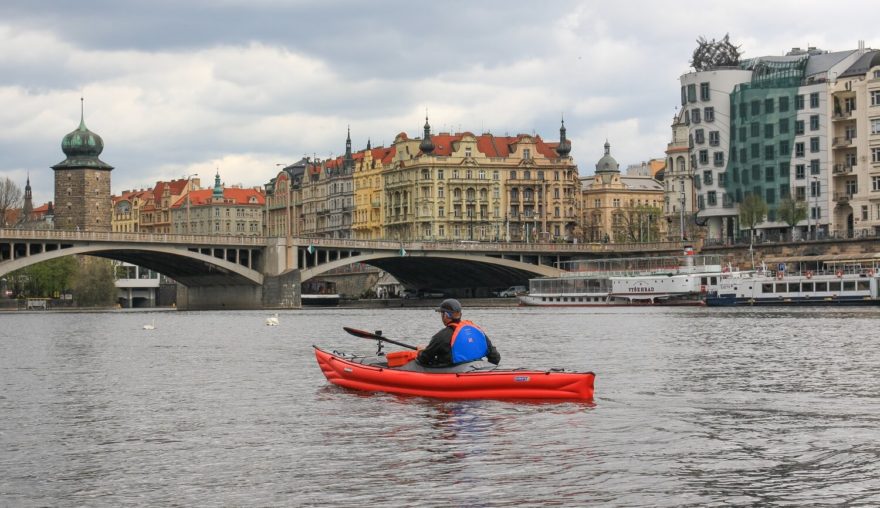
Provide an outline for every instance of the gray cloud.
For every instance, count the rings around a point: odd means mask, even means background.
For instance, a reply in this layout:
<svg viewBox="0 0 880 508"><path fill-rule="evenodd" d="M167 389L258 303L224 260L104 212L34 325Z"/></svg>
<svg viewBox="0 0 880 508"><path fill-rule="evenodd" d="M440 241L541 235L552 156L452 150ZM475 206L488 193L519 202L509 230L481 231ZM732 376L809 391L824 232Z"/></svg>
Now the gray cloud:
<svg viewBox="0 0 880 508"><path fill-rule="evenodd" d="M780 54L792 46L817 46L832 50L849 49L876 32L868 12L875 10L869 1L847 3L851 16L844 32L828 21L840 17L840 6L815 2L707 4L698 9L654 3L535 2L404 2L232 0L220 1L5 1L0 6L0 140L0 175L20 177L30 170L37 201L52 200L51 165L63 159L59 141L79 123L79 94L86 95L86 124L105 139L104 161L114 165L113 190L153 185L154 181L196 172L207 182L218 168L225 182L258 185L273 177L278 162L289 162L309 153L323 157L343 152L346 128L351 125L354 147L390 142L399 131L419 136L427 107L435 130L491 131L496 134L534 132L551 139L558 137L559 119L563 113L582 174L590 173L608 137L614 154L623 165L661 156L670 136L669 125L678 101L678 77L686 71L697 36L722 37L727 31L749 56ZM880 40L867 40L868 46L880 47Z"/></svg>

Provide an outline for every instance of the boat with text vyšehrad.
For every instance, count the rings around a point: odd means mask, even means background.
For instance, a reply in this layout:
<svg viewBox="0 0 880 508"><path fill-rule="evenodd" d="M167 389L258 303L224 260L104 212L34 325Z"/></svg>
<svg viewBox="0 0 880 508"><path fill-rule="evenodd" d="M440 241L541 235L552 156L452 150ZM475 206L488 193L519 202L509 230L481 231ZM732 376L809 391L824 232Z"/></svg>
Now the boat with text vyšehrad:
<svg viewBox="0 0 880 508"><path fill-rule="evenodd" d="M518 297L521 305L532 306L614 306L637 305L704 305L707 290L710 285L716 285L722 274L730 269L722 266L719 255L694 255L693 250L687 248L682 256L666 256L569 261L556 264L564 272L561 276L529 279L529 293Z"/></svg>
<svg viewBox="0 0 880 508"><path fill-rule="evenodd" d="M360 356L328 351L314 347L318 364L328 381L339 386L360 391L377 392L445 399L571 400L587 401L593 398L595 373L555 370L502 369L483 361L469 362L445 368L424 367L414 360L415 352L400 352L379 356ZM397 361L400 353L407 355L405 363Z"/></svg>
<svg viewBox="0 0 880 508"><path fill-rule="evenodd" d="M765 266L758 270L726 273L719 279L718 284L709 286L706 301L709 306L756 305L880 305L880 277L877 273L877 267L872 264L867 266L856 262L819 262L813 263L799 262L779 263L774 270L767 270Z"/></svg>

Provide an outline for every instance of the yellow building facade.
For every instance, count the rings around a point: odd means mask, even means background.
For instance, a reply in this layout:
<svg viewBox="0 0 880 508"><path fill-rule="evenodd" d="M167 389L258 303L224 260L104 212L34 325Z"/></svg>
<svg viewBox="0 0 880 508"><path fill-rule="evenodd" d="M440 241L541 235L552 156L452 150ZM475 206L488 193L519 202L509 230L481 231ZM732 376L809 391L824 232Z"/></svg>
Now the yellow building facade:
<svg viewBox="0 0 880 508"><path fill-rule="evenodd" d="M597 164L595 174L582 179L582 208L580 239L585 242L623 243L665 241L667 222L663 215L664 187L651 176L633 176L620 174L618 162L610 154L610 144L606 141L604 154Z"/></svg>

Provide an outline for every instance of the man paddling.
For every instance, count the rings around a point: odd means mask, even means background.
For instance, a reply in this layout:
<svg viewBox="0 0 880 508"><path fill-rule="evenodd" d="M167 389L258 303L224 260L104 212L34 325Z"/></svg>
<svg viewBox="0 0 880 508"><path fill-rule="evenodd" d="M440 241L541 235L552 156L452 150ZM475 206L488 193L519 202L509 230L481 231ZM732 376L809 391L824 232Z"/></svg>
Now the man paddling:
<svg viewBox="0 0 880 508"><path fill-rule="evenodd" d="M485 357L492 363L496 365L500 362L500 355L487 336L478 326L467 320L461 320L462 308L460 302L454 299L445 299L435 311L440 313L444 328L434 335L427 347L419 352L417 359L420 364L432 367L441 367L478 360Z"/></svg>

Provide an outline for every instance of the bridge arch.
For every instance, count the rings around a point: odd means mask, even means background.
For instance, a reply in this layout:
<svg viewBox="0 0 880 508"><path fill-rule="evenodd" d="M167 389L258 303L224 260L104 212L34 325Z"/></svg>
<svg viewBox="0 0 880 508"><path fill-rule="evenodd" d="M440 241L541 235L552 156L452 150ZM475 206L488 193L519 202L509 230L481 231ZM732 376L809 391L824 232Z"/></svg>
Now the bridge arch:
<svg viewBox="0 0 880 508"><path fill-rule="evenodd" d="M358 262L375 266L392 274L402 283L410 286L447 288L469 286L497 287L510 285L532 277L543 276L556 276L564 272L557 268L498 257L450 252L428 254L419 252L403 256L393 251L359 253L353 256L342 258L311 267L302 269L300 273L302 283L337 269Z"/></svg>
<svg viewBox="0 0 880 508"><path fill-rule="evenodd" d="M11 272L41 262L72 255L89 255L127 262L148 268L169 277L186 286L225 285L245 285L260 286L263 282L263 274L245 266L209 255L191 251L187 249L158 245L121 246L117 244L74 245L75 246L33 254L0 263L0 276Z"/></svg>

